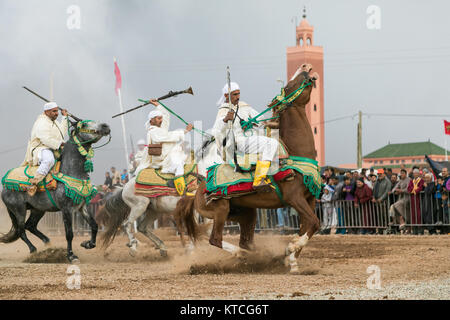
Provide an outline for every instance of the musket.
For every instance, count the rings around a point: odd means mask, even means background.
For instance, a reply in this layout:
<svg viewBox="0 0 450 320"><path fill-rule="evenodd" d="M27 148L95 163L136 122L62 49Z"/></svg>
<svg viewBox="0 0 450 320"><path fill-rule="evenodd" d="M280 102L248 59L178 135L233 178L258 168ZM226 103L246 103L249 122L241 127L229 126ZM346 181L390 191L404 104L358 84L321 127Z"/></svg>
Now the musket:
<svg viewBox="0 0 450 320"><path fill-rule="evenodd" d="M192 87L188 87L190 88L180 91L172 92L174 91L169 91L169 93L163 96L156 99L157 100L163 100L171 97L176 96L180 94L187 93L193 95L193 92ZM151 103L150 101L135 107L127 110L121 113L120 113L113 116L111 117L114 118L132 111L136 110L145 106Z"/></svg>
<svg viewBox="0 0 450 320"><path fill-rule="evenodd" d="M32 90L24 86L23 87L23 88L39 98L46 102L50 102L51 101L41 96ZM72 118L77 121L81 121L83 120L79 118L70 113L68 113L68 116L72 117ZM58 106L58 109L62 111L63 110L62 108Z"/></svg>
<svg viewBox="0 0 450 320"><path fill-rule="evenodd" d="M228 120L228 131L227 138L230 133L231 133L231 140L230 138L231 143L228 150L230 150L231 150L235 167L235 172L242 172L242 170L239 165L237 161L237 157L236 150L237 152L235 137L234 132L232 127L234 123L237 113L238 109L237 109L233 120ZM229 112L233 111L233 106L231 100L231 84L230 69L228 65L227 68L227 78L228 90L228 94ZM225 150L224 155L226 155L227 151L227 150Z"/></svg>

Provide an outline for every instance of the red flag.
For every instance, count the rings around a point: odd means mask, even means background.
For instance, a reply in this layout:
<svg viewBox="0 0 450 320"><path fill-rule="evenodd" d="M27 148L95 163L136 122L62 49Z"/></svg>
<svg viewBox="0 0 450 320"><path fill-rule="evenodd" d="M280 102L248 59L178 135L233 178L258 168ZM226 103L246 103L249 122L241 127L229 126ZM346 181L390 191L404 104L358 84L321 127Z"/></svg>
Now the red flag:
<svg viewBox="0 0 450 320"><path fill-rule="evenodd" d="M118 90L121 89L122 85L122 81L120 71L116 61L114 61L114 71L116 78L116 83L115 88L116 94L118 94Z"/></svg>
<svg viewBox="0 0 450 320"><path fill-rule="evenodd" d="M450 135L450 122L449 122L445 120L444 119L445 134Z"/></svg>

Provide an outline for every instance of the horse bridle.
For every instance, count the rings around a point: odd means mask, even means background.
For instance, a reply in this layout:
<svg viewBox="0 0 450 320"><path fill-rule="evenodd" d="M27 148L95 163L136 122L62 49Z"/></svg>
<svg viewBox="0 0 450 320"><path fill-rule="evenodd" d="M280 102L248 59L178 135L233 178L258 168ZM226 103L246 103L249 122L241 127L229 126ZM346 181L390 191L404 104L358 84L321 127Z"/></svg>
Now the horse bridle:
<svg viewBox="0 0 450 320"><path fill-rule="evenodd" d="M83 128L84 124L89 123L87 122L91 122L94 120L82 120L75 122L76 123L71 122L70 126L74 128L69 136L73 138L73 137L77 135L77 133L98 134L101 135L101 134L98 130L90 129ZM102 147L110 143L111 139L111 132L107 135L109 136L109 140L107 142L100 146L96 147L92 147L93 149L97 149ZM89 143L96 140L97 139L90 139L92 140L82 141L78 141L81 145Z"/></svg>

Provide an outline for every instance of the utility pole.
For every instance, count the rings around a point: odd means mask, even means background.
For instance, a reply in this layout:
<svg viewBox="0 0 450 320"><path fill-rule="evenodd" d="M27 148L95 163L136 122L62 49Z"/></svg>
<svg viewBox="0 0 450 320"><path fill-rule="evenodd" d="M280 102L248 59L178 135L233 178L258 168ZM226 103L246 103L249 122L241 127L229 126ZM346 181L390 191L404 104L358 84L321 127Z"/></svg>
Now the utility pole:
<svg viewBox="0 0 450 320"><path fill-rule="evenodd" d="M360 111L358 112L358 116L359 122L358 120L357 135L357 166L358 168L362 168L362 112Z"/></svg>

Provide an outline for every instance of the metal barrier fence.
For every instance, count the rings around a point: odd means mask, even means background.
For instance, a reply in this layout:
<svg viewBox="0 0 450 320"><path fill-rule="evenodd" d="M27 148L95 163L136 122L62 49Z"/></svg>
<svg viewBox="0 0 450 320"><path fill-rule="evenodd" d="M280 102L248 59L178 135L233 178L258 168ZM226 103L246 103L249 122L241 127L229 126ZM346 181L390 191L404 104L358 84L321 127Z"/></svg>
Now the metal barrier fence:
<svg viewBox="0 0 450 320"><path fill-rule="evenodd" d="M57 235L65 235L65 232L62 214L61 212L47 212L44 216L39 223L38 228L41 228L50 234ZM91 229L89 225L85 220L80 213L77 213L72 216L72 226L74 235L90 235ZM98 207L98 203L92 203L88 205L88 213L95 217L95 213Z"/></svg>
<svg viewBox="0 0 450 320"><path fill-rule="evenodd" d="M337 233L375 232L385 232L397 231L401 223L400 216L404 221L406 230L413 233L421 232L425 229L433 230L434 227L448 233L450 229L450 213L448 207L448 199L437 198L435 194L430 195L423 192L416 196L406 195L402 196L390 195L386 201L375 203L371 201L355 206L353 201L340 200L328 202L317 202L315 212L320 221L321 233L328 233L331 228L337 229ZM299 214L292 208L288 207L281 209L257 209L256 231L282 231L286 233L293 233L299 231ZM64 235L64 226L61 212L48 212L41 221L39 227L50 233ZM90 227L80 214L75 214L72 219L74 233L80 235L90 234ZM239 232L239 224L227 221L225 228L230 232ZM93 203L88 206L89 213L94 215L97 209L98 204Z"/></svg>
<svg viewBox="0 0 450 320"><path fill-rule="evenodd" d="M426 229L433 232L438 228L441 232L450 232L450 212L448 206L448 200L438 197L434 194L427 194L423 192L416 196L408 194L403 196L389 195L387 200L380 202L369 201L355 206L354 201L339 200L327 202L316 202L315 213L319 219L322 233L327 233L332 228L336 228L338 233L372 233L376 231L386 233L397 232L400 225L404 223L405 231L413 233L422 233ZM282 209L257 209L256 231L269 230L273 231L282 229L286 233L299 231L299 219L298 214L292 207ZM239 224L228 222L225 227L231 232L239 230ZM403 216L403 222L399 218Z"/></svg>

